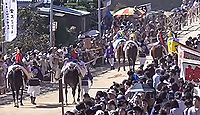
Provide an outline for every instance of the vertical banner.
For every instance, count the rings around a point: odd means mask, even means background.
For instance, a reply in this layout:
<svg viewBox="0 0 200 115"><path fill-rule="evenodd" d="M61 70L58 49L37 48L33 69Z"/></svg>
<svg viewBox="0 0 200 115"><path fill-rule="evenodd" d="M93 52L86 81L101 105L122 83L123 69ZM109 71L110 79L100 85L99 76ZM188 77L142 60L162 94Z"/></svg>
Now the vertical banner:
<svg viewBox="0 0 200 115"><path fill-rule="evenodd" d="M8 42L9 42L16 38L17 34L17 0L3 0L3 10L4 18L5 34L5 41Z"/></svg>

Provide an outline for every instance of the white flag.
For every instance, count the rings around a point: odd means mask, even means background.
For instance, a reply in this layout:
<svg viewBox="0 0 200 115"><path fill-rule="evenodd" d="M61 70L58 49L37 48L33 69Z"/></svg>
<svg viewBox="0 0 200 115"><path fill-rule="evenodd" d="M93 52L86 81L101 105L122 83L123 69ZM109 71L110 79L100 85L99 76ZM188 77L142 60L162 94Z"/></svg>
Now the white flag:
<svg viewBox="0 0 200 115"><path fill-rule="evenodd" d="M5 32L5 41L9 42L16 38L17 34L17 0L3 0L3 10L4 16Z"/></svg>

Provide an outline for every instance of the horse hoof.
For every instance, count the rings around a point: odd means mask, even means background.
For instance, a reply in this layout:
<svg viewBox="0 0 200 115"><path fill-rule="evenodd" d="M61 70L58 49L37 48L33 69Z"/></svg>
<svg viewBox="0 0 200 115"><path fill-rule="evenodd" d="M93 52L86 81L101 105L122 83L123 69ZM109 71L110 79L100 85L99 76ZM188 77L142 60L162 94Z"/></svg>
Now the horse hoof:
<svg viewBox="0 0 200 115"><path fill-rule="evenodd" d="M24 104L22 103L19 105L24 106Z"/></svg>
<svg viewBox="0 0 200 115"><path fill-rule="evenodd" d="M118 73L120 70L120 68L118 68Z"/></svg>
<svg viewBox="0 0 200 115"><path fill-rule="evenodd" d="M77 102L80 102L80 99L77 99Z"/></svg>
<svg viewBox="0 0 200 115"><path fill-rule="evenodd" d="M13 106L19 108L19 105L18 105Z"/></svg>

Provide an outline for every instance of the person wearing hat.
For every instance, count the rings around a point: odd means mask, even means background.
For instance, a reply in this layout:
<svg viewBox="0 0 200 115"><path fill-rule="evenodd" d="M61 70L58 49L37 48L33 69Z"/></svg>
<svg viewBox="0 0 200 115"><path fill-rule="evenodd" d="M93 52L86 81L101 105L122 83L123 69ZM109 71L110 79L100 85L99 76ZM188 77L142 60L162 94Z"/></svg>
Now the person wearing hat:
<svg viewBox="0 0 200 115"><path fill-rule="evenodd" d="M116 105L117 102L116 97L117 95L115 90L113 89L109 89L107 93L108 95L108 99L110 100L114 100Z"/></svg>

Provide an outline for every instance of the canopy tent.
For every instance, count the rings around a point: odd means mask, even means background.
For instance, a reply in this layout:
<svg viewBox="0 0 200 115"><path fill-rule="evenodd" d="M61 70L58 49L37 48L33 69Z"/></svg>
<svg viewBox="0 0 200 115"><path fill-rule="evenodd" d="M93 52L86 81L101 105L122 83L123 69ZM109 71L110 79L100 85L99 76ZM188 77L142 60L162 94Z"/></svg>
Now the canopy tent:
<svg viewBox="0 0 200 115"><path fill-rule="evenodd" d="M115 16L120 16L124 15L129 16L135 16L136 15L137 16L145 14L145 12L139 9L130 7L126 7L128 8L124 8L119 10L112 15Z"/></svg>
<svg viewBox="0 0 200 115"><path fill-rule="evenodd" d="M87 32L83 35L93 37L97 37L100 33L98 30L91 30Z"/></svg>
<svg viewBox="0 0 200 115"><path fill-rule="evenodd" d="M146 84L136 83L134 85L130 85L132 86L126 91L129 92L154 92L154 88L153 90L149 85Z"/></svg>

